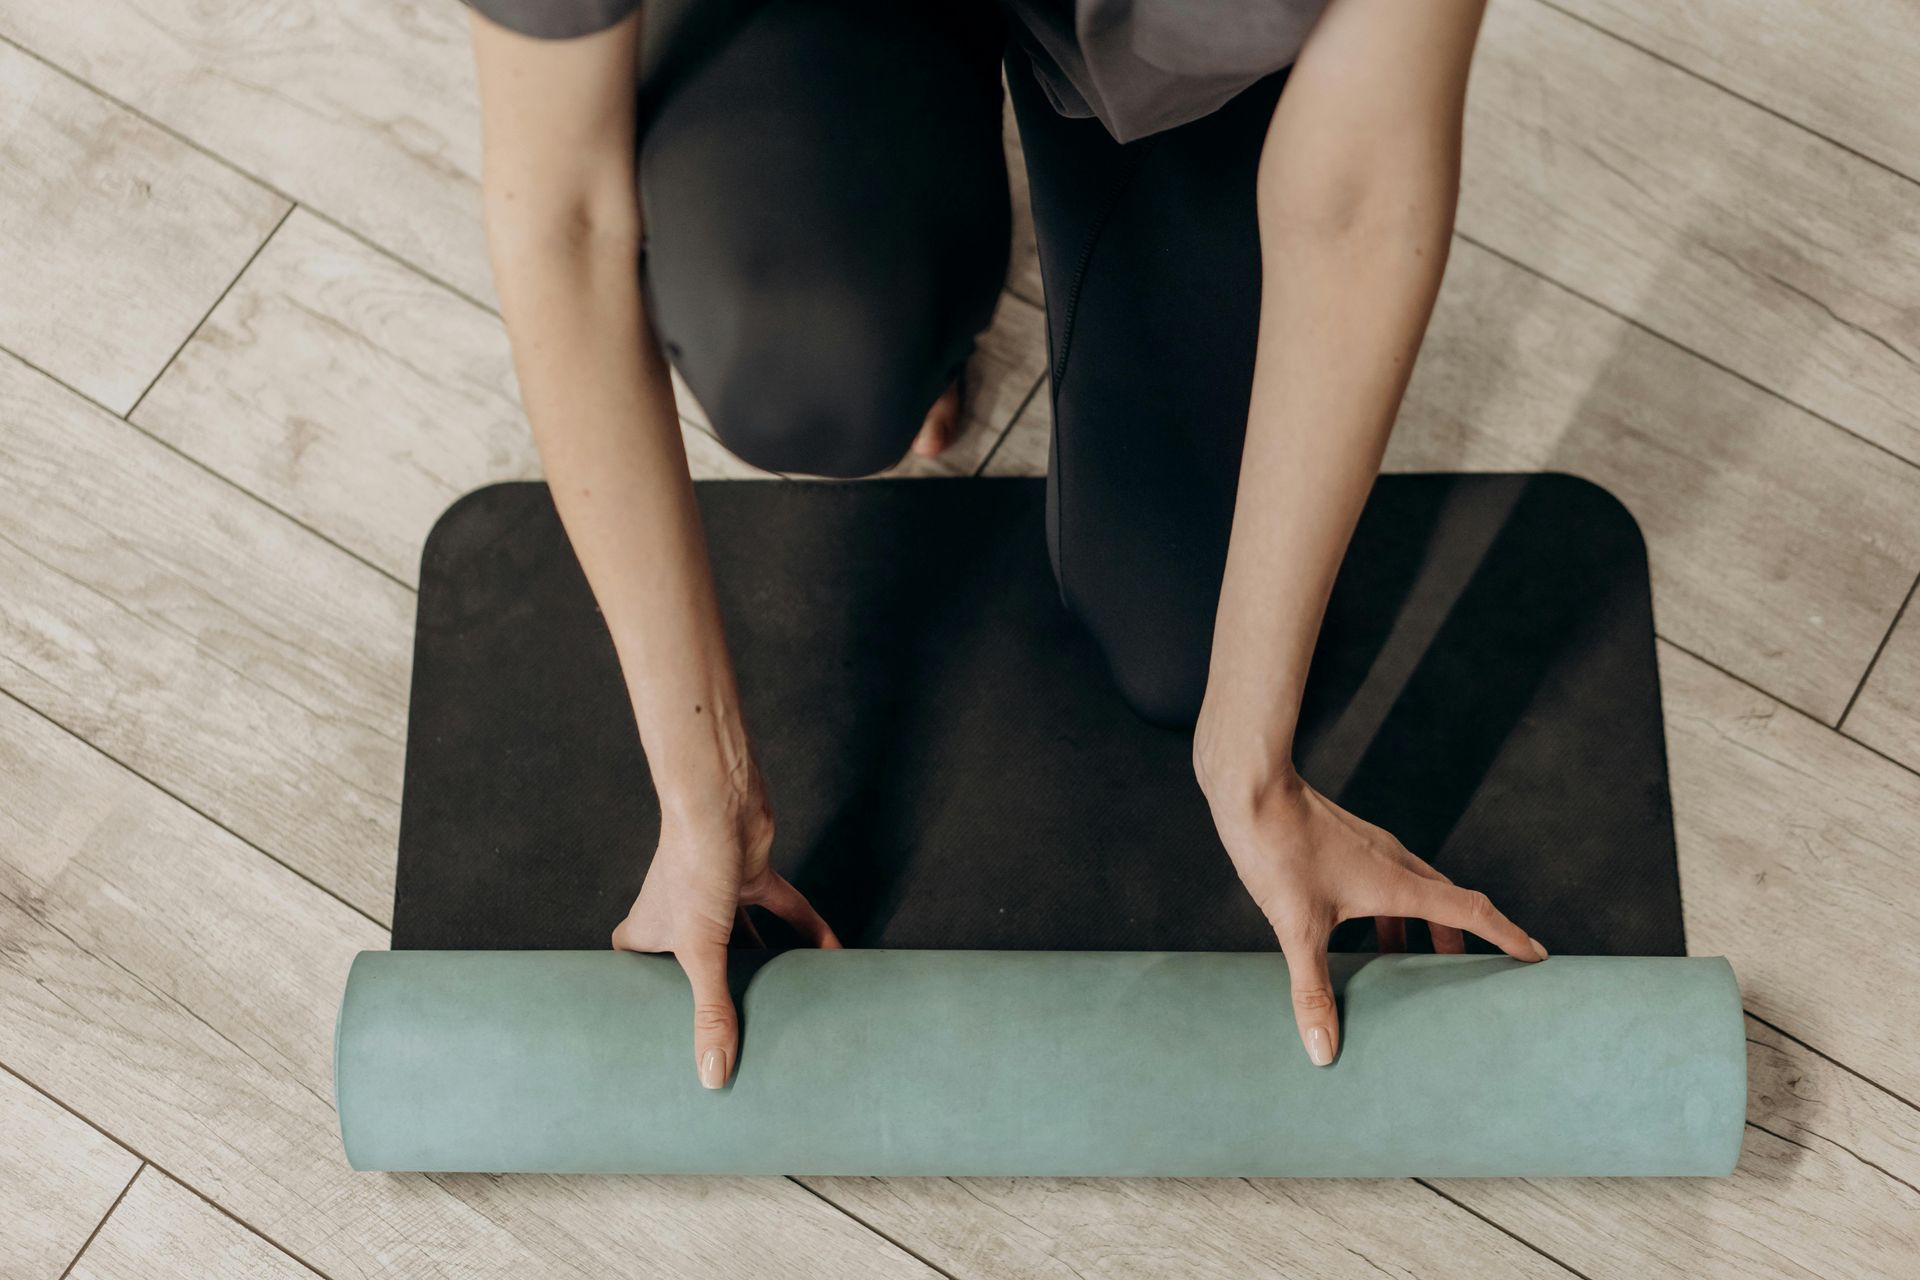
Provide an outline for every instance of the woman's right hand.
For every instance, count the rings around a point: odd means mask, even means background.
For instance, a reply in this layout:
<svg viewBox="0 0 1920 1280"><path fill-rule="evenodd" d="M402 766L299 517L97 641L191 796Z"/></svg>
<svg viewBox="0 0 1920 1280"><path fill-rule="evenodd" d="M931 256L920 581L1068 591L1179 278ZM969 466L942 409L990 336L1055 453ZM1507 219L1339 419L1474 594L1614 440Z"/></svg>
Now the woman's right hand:
<svg viewBox="0 0 1920 1280"><path fill-rule="evenodd" d="M841 944L825 921L793 885L771 868L769 857L775 830L757 768L748 768L749 786L726 799L663 815L660 842L639 893L625 919L613 930L612 945L620 950L673 953L689 979L693 995L695 1061L700 1083L709 1090L724 1087L738 1061L738 1020L728 984L728 945L736 920L750 904L771 911L820 948L838 948Z"/></svg>

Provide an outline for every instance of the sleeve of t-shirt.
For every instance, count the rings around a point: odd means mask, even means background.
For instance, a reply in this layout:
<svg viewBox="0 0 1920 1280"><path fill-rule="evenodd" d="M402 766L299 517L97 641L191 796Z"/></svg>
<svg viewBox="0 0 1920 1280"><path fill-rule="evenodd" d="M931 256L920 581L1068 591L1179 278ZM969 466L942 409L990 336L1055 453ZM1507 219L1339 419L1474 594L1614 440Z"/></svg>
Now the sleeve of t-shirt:
<svg viewBox="0 0 1920 1280"><path fill-rule="evenodd" d="M541 39L566 39L594 34L613 26L636 9L640 0L464 0L468 5L488 18L516 32Z"/></svg>

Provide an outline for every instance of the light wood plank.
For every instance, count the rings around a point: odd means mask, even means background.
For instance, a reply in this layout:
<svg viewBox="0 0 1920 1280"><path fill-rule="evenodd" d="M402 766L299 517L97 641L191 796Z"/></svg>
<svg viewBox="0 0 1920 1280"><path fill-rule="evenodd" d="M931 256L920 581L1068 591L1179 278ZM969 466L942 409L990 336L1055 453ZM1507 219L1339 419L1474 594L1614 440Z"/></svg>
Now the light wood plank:
<svg viewBox="0 0 1920 1280"><path fill-rule="evenodd" d="M341 1158L330 1087L333 1014L348 965L358 949L385 946L384 931L12 701L0 698L0 775L9 781L0 819L0 1019L10 1064L257 1229L270 1240L332 1276L735 1276L742 1258L780 1259L783 1275L925 1275L918 1263L782 1179L427 1178L353 1173Z"/></svg>
<svg viewBox="0 0 1920 1280"><path fill-rule="evenodd" d="M1920 951L1907 944L1920 930L1920 777L1666 644L1660 656L1670 766L1690 948L1698 953L1728 955L1740 976L1748 1009L1906 1098L1920 1098L1920 1059L1913 1053L1913 1028L1920 1025Z"/></svg>
<svg viewBox="0 0 1920 1280"><path fill-rule="evenodd" d="M380 919L389 911L400 786L413 595L126 424L7 357L0 359L0 581L7 582L7 607L0 611L0 686Z"/></svg>
<svg viewBox="0 0 1920 1280"><path fill-rule="evenodd" d="M880 475L887 477L965 476L975 474L1046 374L1045 316L1042 308L1009 292L1002 292L991 326L980 336L966 369L960 435L937 459L909 455ZM686 421L713 435L712 420L677 372L673 377L677 401Z"/></svg>
<svg viewBox="0 0 1920 1280"><path fill-rule="evenodd" d="M1920 60L1920 7L1907 0L1826 0L1820 3L1791 0L1552 0L1556 4L1796 122L1920 180L1920 112L1913 111L1913 79Z"/></svg>
<svg viewBox="0 0 1920 1280"><path fill-rule="evenodd" d="M1907 605L1868 676L1856 702L1841 726L1849 735L1920 771L1920 594Z"/></svg>
<svg viewBox="0 0 1920 1280"><path fill-rule="evenodd" d="M289 207L284 200L14 48L0 45L0 281L0 344L118 412L131 407Z"/></svg>
<svg viewBox="0 0 1920 1280"><path fill-rule="evenodd" d="M1568 1277L1571 1273L1429 1191L1410 1181L1031 1179L807 1179L807 1184L961 1280L1026 1280L1033 1278L1095 1280L1171 1276L1207 1280L1255 1276L1374 1278L1380 1276Z"/></svg>
<svg viewBox="0 0 1920 1280"><path fill-rule="evenodd" d="M1920 459L1920 218L1915 217L1917 186L1535 0L1504 0L1492 6L1472 77L1459 227L1467 234L1819 414L1916 461ZM1854 27L1829 22L1822 39L1839 49Z"/></svg>
<svg viewBox="0 0 1920 1280"><path fill-rule="evenodd" d="M137 1157L9 1074L0 1071L0 1225L0 1277L45 1280L61 1274L141 1165ZM11 1059L11 1032L0 1019L0 1063Z"/></svg>
<svg viewBox="0 0 1920 1280"><path fill-rule="evenodd" d="M1443 292L1387 459L1398 470L1563 470L1593 479L1617 495L1635 515L1649 543L1659 632L1830 723L1842 712L1920 564L1920 470L1891 460L1883 452L1467 243L1456 241Z"/></svg>
<svg viewBox="0 0 1920 1280"><path fill-rule="evenodd" d="M1920 1243L1920 1113L1750 1019L1749 1024L1749 1128L1739 1168L1730 1179L1668 1180L1448 1181L1438 1184L1446 1193L1544 1248L1588 1277L1724 1277L1728 1280L1873 1280L1908 1273Z"/></svg>
<svg viewBox="0 0 1920 1280"><path fill-rule="evenodd" d="M435 519L461 494L491 482L539 476L539 463L518 399L505 333L498 318L301 210L290 217L138 408L135 423L406 582L416 582L420 548Z"/></svg>
<svg viewBox="0 0 1920 1280"><path fill-rule="evenodd" d="M0 0L0 33L294 197L474 296L491 299L478 197L479 129L466 11L460 4L301 0L259 6L227 0L75 0L52 6L25 0Z"/></svg>
<svg viewBox="0 0 1920 1280"><path fill-rule="evenodd" d="M147 1166L72 1270L73 1280L313 1280L316 1273L252 1233L161 1172Z"/></svg>
<svg viewBox="0 0 1920 1280"><path fill-rule="evenodd" d="M1807 710L1832 719L1844 708L1920 564L1920 472L1486 252L1456 240L1440 300L1387 457L1388 470L1566 471L1594 479L1626 502L1648 538L1660 632ZM989 462L986 474L1044 474L1050 418L1043 388Z"/></svg>

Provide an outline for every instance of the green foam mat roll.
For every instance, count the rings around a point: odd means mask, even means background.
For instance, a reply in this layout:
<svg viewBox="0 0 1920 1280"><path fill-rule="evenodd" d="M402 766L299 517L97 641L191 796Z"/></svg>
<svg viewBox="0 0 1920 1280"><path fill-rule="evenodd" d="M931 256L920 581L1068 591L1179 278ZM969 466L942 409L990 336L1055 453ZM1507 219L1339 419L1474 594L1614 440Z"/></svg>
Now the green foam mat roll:
<svg viewBox="0 0 1920 1280"><path fill-rule="evenodd" d="M1532 966L1493 956L1332 956L1345 1033L1335 1065L1313 1068L1296 1035L1284 962L1278 954L802 950L735 962L744 1037L739 1070L724 1091L702 1090L695 1075L690 988L672 958L608 952L363 952L352 965L336 1030L335 1086L345 1150L354 1168L400 1171L910 1175L1261 1176L1500 1176L1727 1175L1737 1159L1744 1125L1746 1064L1742 1005L1731 967L1721 958L1556 957Z"/></svg>

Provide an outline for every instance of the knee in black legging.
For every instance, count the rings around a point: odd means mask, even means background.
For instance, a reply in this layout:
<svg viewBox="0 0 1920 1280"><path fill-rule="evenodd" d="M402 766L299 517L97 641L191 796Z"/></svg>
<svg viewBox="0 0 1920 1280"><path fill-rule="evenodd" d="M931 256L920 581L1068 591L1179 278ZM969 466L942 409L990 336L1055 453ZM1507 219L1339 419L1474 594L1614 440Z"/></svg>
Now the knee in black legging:
<svg viewBox="0 0 1920 1280"><path fill-rule="evenodd" d="M706 409L718 438L741 459L769 471L837 477L866 476L895 464L905 454L926 413L965 360L965 335L930 334L931 306L910 291L862 290L823 280L803 289L781 281L738 290L733 303L739 310L733 341L723 350L682 353L682 372Z"/></svg>
<svg viewBox="0 0 1920 1280"><path fill-rule="evenodd" d="M1213 633L1213 605L1217 597L1217 575L1208 574L1205 566L1193 566L1186 572L1161 572L1162 566L1149 563L1129 571L1124 562L1083 552L1064 561L1063 594L1103 654L1119 695L1146 721L1169 728L1190 728L1198 715L1207 684Z"/></svg>
<svg viewBox="0 0 1920 1280"><path fill-rule="evenodd" d="M869 474L897 461L991 316L1008 259L1009 213L1000 124L999 19L993 6L968 3L899 5L883 0L764 0L744 7L751 16L666 91L647 119L640 152L641 205L648 242L645 277L649 314L666 350L710 416L718 436L745 460L771 470L838 476Z"/></svg>
<svg viewBox="0 0 1920 1280"><path fill-rule="evenodd" d="M1171 728L1191 728L1197 718L1206 688L1209 652L1206 644L1156 642L1150 637L1132 636L1117 644L1106 646L1110 670L1122 696L1137 714L1153 724Z"/></svg>

